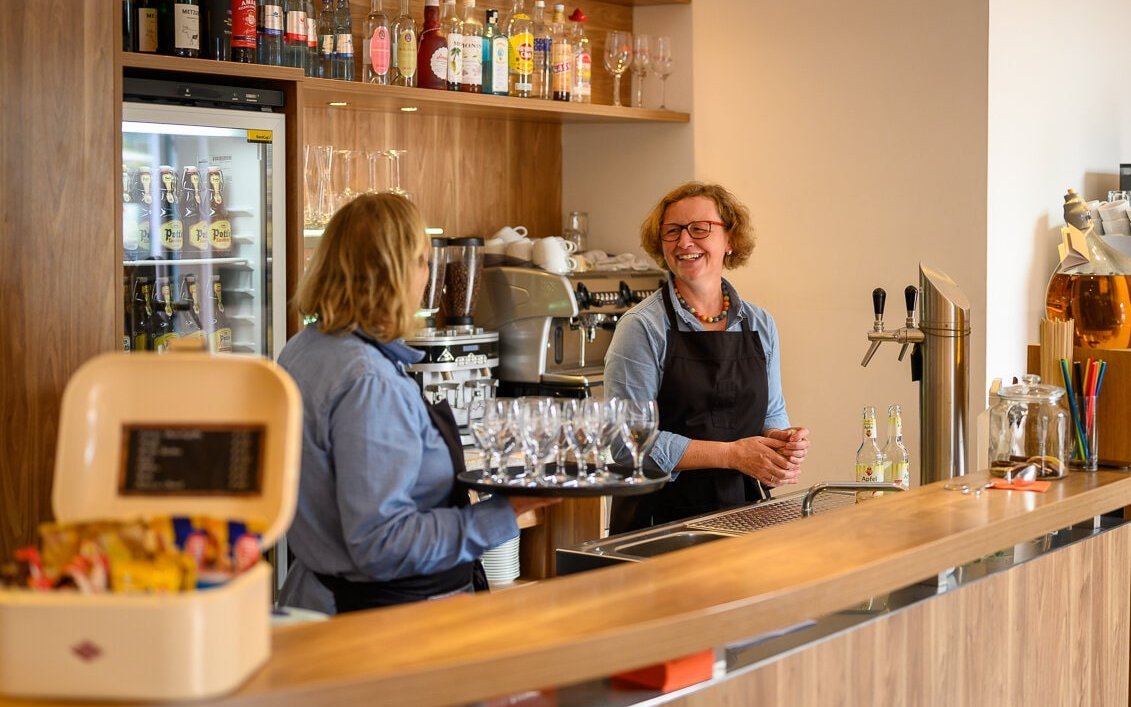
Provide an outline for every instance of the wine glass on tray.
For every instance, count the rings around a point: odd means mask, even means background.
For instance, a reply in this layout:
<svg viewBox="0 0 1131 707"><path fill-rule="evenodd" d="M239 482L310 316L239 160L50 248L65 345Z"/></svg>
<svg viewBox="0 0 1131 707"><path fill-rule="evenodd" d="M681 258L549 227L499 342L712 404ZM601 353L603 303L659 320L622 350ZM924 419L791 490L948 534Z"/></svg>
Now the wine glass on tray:
<svg viewBox="0 0 1131 707"><path fill-rule="evenodd" d="M634 470L632 475L624 479L624 483L637 484L648 482L643 470L644 457L658 434L658 418L656 402L652 400L639 401L635 400L621 400L620 405L620 425L622 438L633 458Z"/></svg>
<svg viewBox="0 0 1131 707"><path fill-rule="evenodd" d="M604 50L604 66L613 76L613 106L621 106L620 95L620 78L632 64L632 33L624 31L614 30L607 33Z"/></svg>

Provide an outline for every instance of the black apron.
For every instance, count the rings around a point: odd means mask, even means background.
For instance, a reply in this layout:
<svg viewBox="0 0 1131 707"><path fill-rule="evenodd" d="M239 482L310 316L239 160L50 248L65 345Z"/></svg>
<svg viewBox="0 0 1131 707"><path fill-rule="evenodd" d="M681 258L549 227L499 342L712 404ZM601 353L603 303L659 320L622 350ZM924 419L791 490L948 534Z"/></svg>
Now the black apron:
<svg viewBox="0 0 1131 707"><path fill-rule="evenodd" d="M669 323L664 369L658 395L659 429L697 440L729 442L763 433L768 401L767 361L759 335L751 330L745 318L740 332L680 331L668 287L664 286L662 296ZM614 497L610 516L610 534L617 534L741 505L768 498L770 493L756 480L735 470L715 468L684 471L657 493L642 496Z"/></svg>
<svg viewBox="0 0 1131 707"><path fill-rule="evenodd" d="M479 560L459 564L449 569L435 573L378 582L356 582L337 576L314 573L321 583L333 593L337 612L342 613L424 600L487 588L486 575ZM424 401L431 421L438 431L446 444L456 477L466 469L458 426L447 400L434 404ZM461 507L470 504L467 488L456 481L449 497L450 507ZM363 336L358 336L390 358L383 348Z"/></svg>

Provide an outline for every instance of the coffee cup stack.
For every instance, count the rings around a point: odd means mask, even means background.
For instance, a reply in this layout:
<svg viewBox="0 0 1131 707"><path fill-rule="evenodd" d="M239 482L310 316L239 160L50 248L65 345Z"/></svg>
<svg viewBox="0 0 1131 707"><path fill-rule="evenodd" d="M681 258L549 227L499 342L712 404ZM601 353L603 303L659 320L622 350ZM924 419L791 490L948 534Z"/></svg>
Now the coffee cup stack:
<svg viewBox="0 0 1131 707"><path fill-rule="evenodd" d="M547 271L562 274L578 270L578 262L572 255L576 248L575 243L558 236L548 236L536 240L532 245L531 252L531 258L534 264Z"/></svg>
<svg viewBox="0 0 1131 707"><path fill-rule="evenodd" d="M1131 235L1131 222L1129 218L1128 201L1124 199L1118 199L1098 206L1098 211L1102 221L1102 233L1106 235Z"/></svg>
<svg viewBox="0 0 1131 707"><path fill-rule="evenodd" d="M503 226L493 236L485 241L484 248L484 259L485 265L490 266L502 264L529 264L533 242L527 237L528 229L524 226Z"/></svg>

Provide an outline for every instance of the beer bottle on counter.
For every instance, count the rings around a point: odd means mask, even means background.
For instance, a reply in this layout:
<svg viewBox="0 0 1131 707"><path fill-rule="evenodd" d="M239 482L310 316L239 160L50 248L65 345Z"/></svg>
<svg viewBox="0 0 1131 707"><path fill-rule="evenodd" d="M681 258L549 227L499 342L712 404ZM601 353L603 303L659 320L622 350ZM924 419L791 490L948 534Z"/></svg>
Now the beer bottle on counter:
<svg viewBox="0 0 1131 707"><path fill-rule="evenodd" d="M152 349L153 303L152 281L146 277L136 277L134 281L134 290L131 323L132 351L147 351Z"/></svg>
<svg viewBox="0 0 1131 707"><path fill-rule="evenodd" d="M873 406L865 406L863 413L863 424L862 441L856 456L855 471L856 481L875 482L881 482L885 480L885 458L877 443L877 432L875 410ZM857 501L871 498L883 492L873 491L857 491Z"/></svg>
<svg viewBox="0 0 1131 707"><path fill-rule="evenodd" d="M204 258L209 255L211 235L207 201L198 168L194 166L188 166L183 169L181 206L183 224L187 235L188 244L184 250L185 257Z"/></svg>
<svg viewBox="0 0 1131 707"><path fill-rule="evenodd" d="M168 348L172 339L177 338L175 327L175 304L171 290L169 277L159 277L156 282L156 291L154 295L155 304L152 308L152 315L150 328L152 345L152 350L160 352Z"/></svg>
<svg viewBox="0 0 1131 707"><path fill-rule="evenodd" d="M138 259L138 224L140 208L134 199L133 177L127 165L122 164L122 198L123 202L122 221L123 233L122 237L123 249L123 258L130 261Z"/></svg>
<svg viewBox="0 0 1131 707"><path fill-rule="evenodd" d="M160 239L163 258L171 259L180 259L183 248L183 222L181 218L176 175L172 166L163 165L159 168L158 203L160 214L158 232Z"/></svg>
<svg viewBox="0 0 1131 707"><path fill-rule="evenodd" d="M151 255L151 235L154 230L152 221L160 216L158 208L156 217L154 211L154 192L151 169L147 166L140 166L134 174L132 191L134 203L137 205L136 232L137 243L136 252L137 259L148 259Z"/></svg>
<svg viewBox="0 0 1131 707"><path fill-rule="evenodd" d="M257 8L255 0L231 0L232 25L231 38L231 58L233 62L248 63L255 63L256 59L257 33Z"/></svg>
<svg viewBox="0 0 1131 707"><path fill-rule="evenodd" d="M225 202L224 185L224 176L221 168L213 167L208 170L208 214L212 255L216 257L225 257L230 254L232 247L232 231L227 203Z"/></svg>
<svg viewBox="0 0 1131 707"><path fill-rule="evenodd" d="M211 298L211 311L206 329L208 333L210 350L215 353L229 353L233 351L231 326L226 314L223 302L221 280L219 275L214 275L212 279Z"/></svg>
<svg viewBox="0 0 1131 707"><path fill-rule="evenodd" d="M901 408L900 404L890 404L888 408L888 438L883 450L883 454L888 465L889 473L888 480L901 486L905 489L909 489L910 479L909 467L910 457L909 453L903 442Z"/></svg>
<svg viewBox="0 0 1131 707"><path fill-rule="evenodd" d="M174 329L178 337L199 339L205 342L205 335L202 328L200 298L196 276L190 272L182 278L180 298L175 304Z"/></svg>

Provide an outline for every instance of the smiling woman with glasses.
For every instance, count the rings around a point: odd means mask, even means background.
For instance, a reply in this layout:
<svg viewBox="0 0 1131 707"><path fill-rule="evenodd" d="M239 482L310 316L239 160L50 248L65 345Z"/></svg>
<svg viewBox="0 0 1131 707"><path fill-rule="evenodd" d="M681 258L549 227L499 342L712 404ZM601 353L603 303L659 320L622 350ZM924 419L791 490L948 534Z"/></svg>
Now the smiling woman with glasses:
<svg viewBox="0 0 1131 707"><path fill-rule="evenodd" d="M790 426L781 387L778 334L773 319L767 311L742 299L732 285L721 276L724 269L738 268L750 258L755 242L747 208L722 186L691 181L665 195L641 224L641 247L670 275L666 284L619 319L605 358L605 395L632 400L657 400L661 431L649 454L649 464L672 474L673 481L652 495L613 498L610 532L620 533L768 498L771 487L796 483L809 446L808 429Z"/></svg>

